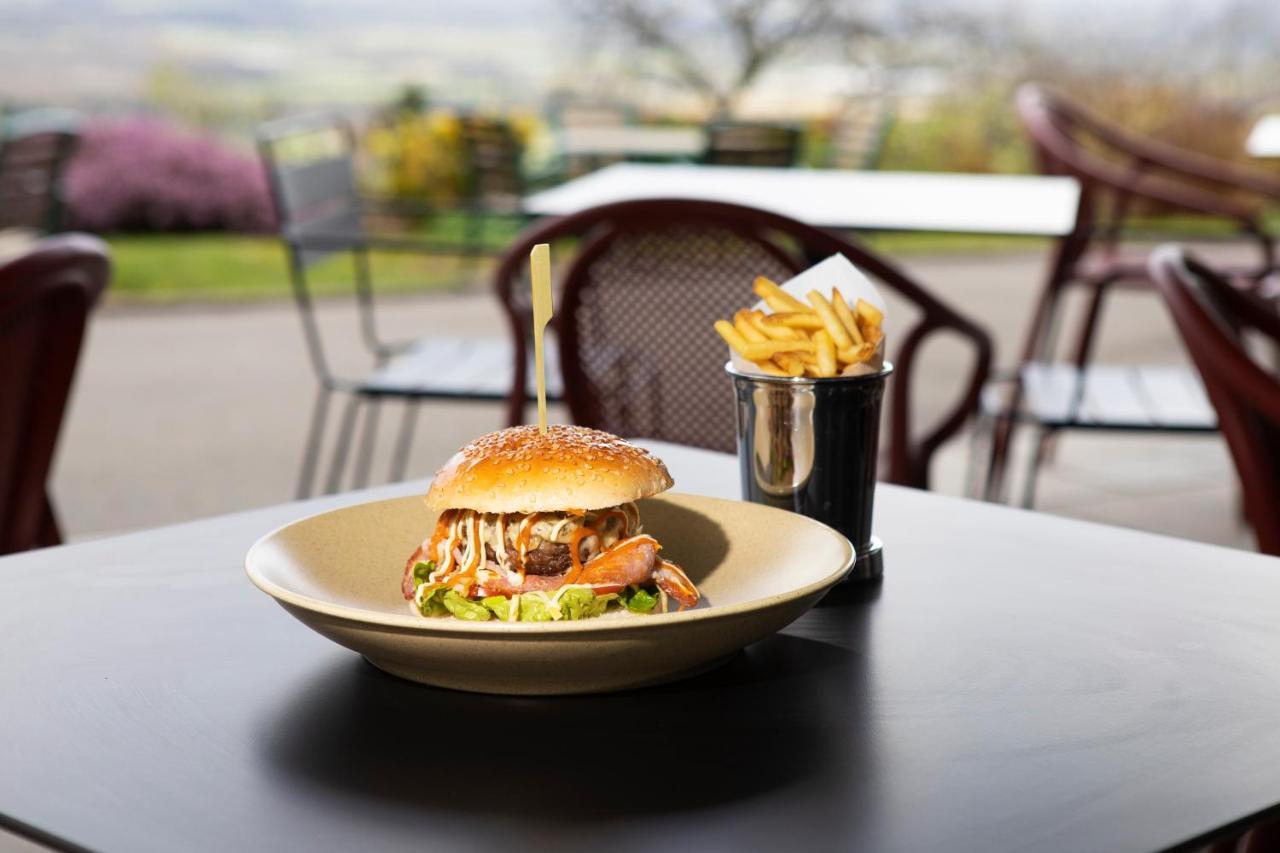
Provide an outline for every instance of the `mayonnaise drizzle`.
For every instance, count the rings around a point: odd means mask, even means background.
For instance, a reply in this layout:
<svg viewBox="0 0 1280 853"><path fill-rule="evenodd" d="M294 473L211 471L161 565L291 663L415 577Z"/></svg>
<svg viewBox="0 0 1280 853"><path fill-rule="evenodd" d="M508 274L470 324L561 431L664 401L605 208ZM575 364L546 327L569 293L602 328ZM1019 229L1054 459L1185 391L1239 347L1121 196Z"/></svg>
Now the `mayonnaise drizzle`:
<svg viewBox="0 0 1280 853"><path fill-rule="evenodd" d="M454 575L477 571L486 564L485 545L493 546L496 564L513 584L524 580L512 564L507 548L508 517L503 513L483 514L473 510L450 510L447 535L436 547L436 568L428 577L426 584L437 584ZM605 534L605 524L600 531L583 537L579 544L587 543L594 538L597 543L596 552L588 561L642 534L638 510L634 503L626 503L615 507L589 513L585 516L565 516L553 522L544 522L551 526L544 540L554 542L560 538L566 526L576 523L585 524L588 518L597 518L614 510L620 510L626 519L624 529L619 531L614 542L608 543L613 534ZM531 513L521 516L516 532L519 565L523 565L532 539L532 526L548 513Z"/></svg>
<svg viewBox="0 0 1280 853"><path fill-rule="evenodd" d="M500 513L496 515L495 524L497 532L497 543L495 547L495 554L499 566L504 569L509 569L509 561L506 544L506 514Z"/></svg>

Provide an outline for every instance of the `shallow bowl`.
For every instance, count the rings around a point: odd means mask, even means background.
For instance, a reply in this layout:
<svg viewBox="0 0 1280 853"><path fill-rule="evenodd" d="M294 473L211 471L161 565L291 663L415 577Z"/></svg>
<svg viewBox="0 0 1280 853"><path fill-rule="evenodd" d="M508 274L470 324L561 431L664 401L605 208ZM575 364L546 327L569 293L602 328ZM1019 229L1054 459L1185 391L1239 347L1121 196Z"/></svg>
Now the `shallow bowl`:
<svg viewBox="0 0 1280 853"><path fill-rule="evenodd" d="M423 618L412 611L400 592L405 562L436 522L419 496L360 504L303 518L267 534L252 547L245 560L250 579L308 627L363 656L390 674L432 685L468 691L508 694L562 694L610 691L651 685L699 672L794 621L848 573L855 554L847 538L825 525L796 514L755 504L671 493L639 502L642 523L663 545L663 556L683 566L704 597L696 609L652 615L612 614L588 620L537 623L469 622L451 618Z"/></svg>

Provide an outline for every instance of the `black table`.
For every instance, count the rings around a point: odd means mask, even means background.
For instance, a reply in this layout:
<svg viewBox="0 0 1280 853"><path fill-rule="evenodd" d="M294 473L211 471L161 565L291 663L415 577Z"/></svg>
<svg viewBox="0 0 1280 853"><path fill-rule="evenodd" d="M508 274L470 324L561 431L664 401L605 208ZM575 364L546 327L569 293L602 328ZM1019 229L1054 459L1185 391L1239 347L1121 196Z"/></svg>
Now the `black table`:
<svg viewBox="0 0 1280 853"><path fill-rule="evenodd" d="M1280 804L1280 561L1256 555L890 487L879 489L876 531L886 542L886 578L881 587L843 589L782 633L703 677L651 690L593 697L543 699L472 696L397 681L302 627L247 582L241 557L256 536L280 523L330 505L422 489L419 483L291 505L0 559L0 825L58 847L119 851L522 849L773 849L1143 851L1188 845L1233 831ZM721 455L659 446L685 491L735 493L735 462Z"/></svg>

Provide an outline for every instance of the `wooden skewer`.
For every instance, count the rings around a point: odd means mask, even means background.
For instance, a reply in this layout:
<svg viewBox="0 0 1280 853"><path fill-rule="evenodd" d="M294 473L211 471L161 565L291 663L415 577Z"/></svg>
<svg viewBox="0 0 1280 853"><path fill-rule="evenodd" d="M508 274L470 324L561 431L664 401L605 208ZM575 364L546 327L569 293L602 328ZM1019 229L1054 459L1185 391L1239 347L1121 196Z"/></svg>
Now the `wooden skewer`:
<svg viewBox="0 0 1280 853"><path fill-rule="evenodd" d="M537 386L538 422L540 433L545 435L547 431L546 398L546 382L544 356L544 340L545 328L553 314L550 268L550 253L549 244L536 244L530 254L532 291L533 323L533 333L535 352L535 367Z"/></svg>

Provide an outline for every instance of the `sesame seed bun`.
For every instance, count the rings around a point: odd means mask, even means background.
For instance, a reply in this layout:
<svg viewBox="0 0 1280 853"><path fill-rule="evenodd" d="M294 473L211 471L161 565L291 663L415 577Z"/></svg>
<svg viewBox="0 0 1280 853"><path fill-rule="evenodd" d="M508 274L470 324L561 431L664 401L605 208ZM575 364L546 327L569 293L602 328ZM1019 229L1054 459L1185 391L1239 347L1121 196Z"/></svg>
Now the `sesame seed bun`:
<svg viewBox="0 0 1280 853"><path fill-rule="evenodd" d="M647 451L609 433L580 426L551 425L544 436L536 426L526 425L489 433L464 446L436 474L426 498L430 510L465 509L496 513L558 512L568 509L598 509L645 498L669 489L674 483L664 464Z"/></svg>

